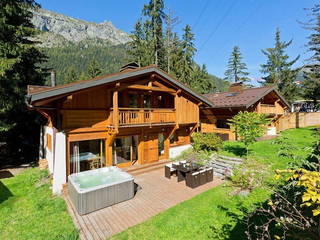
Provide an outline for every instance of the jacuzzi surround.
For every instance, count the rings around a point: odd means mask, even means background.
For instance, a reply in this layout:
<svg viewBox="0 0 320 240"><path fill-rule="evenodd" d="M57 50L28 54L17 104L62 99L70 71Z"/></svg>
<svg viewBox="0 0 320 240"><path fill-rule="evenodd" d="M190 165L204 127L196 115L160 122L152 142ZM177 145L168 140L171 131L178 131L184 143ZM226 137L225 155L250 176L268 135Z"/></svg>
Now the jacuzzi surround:
<svg viewBox="0 0 320 240"><path fill-rule="evenodd" d="M77 211L81 215L83 215L118 203L133 198L134 194L134 178L129 174L116 167L112 166L113 167L106 167L98 169L86 171L69 175L68 180L68 185L69 195L72 202Z"/></svg>

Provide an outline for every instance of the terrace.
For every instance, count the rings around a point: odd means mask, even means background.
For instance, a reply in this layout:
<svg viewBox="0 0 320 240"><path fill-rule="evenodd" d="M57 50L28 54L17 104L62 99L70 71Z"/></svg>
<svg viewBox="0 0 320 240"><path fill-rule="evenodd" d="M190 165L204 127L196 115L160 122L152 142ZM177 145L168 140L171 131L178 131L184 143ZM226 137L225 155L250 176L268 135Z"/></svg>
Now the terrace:
<svg viewBox="0 0 320 240"><path fill-rule="evenodd" d="M68 194L65 195L65 199L67 204L69 213L72 217L75 224L79 231L81 239L90 240L96 240L105 239L130 227L140 223L161 212L179 203L191 198L220 184L223 181L215 177L213 181L193 189L185 186L185 182L178 182L175 177L168 179L164 177L164 173L163 164L159 163L150 166L148 171L144 168L134 168L128 171L134 176L137 186L137 190L133 199L84 215L80 216L76 211L70 200Z"/></svg>

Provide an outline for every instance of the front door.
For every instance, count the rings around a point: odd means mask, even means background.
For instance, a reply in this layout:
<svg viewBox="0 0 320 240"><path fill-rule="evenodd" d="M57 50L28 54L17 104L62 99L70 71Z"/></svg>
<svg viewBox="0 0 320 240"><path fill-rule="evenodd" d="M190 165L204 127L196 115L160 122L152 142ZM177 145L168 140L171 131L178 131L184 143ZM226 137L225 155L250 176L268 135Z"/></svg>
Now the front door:
<svg viewBox="0 0 320 240"><path fill-rule="evenodd" d="M149 134L146 139L144 145L144 159L143 163L148 163L155 162L159 160L158 147L158 134Z"/></svg>

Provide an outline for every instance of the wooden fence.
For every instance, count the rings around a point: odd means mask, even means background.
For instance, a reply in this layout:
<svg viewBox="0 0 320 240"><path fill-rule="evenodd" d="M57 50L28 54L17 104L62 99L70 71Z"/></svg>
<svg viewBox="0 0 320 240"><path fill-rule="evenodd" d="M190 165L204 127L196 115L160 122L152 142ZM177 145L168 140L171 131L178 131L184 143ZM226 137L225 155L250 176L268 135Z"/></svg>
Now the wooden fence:
<svg viewBox="0 0 320 240"><path fill-rule="evenodd" d="M288 114L282 117L276 122L276 126L278 131L281 131L292 128L296 128L312 126L319 126L320 124L320 112L303 113L301 112L296 112Z"/></svg>

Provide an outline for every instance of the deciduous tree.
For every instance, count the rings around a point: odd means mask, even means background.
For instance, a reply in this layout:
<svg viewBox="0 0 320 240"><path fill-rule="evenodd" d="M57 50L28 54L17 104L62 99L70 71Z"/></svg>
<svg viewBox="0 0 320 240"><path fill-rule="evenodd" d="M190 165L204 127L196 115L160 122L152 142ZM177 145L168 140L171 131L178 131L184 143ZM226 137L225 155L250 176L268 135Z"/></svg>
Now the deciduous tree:
<svg viewBox="0 0 320 240"><path fill-rule="evenodd" d="M237 135L240 139L240 141L244 143L246 147L247 151L247 155L248 155L249 147L251 144L255 142L257 138L262 136L269 121L268 120L264 114L259 114L255 112L251 112L243 111L245 112L240 112L236 115L230 120L230 126L236 131Z"/></svg>

